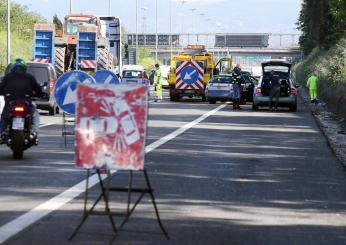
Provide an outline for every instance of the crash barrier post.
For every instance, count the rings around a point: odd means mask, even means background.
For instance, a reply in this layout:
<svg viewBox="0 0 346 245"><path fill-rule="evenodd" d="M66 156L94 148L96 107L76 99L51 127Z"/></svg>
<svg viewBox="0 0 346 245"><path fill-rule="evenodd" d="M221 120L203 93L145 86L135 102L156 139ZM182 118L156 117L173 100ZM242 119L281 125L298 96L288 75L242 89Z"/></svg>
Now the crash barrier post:
<svg viewBox="0 0 346 245"><path fill-rule="evenodd" d="M83 218L70 237L70 241L75 237L89 216L94 215L99 215L108 216L114 232L113 241L128 221L145 194L149 194L156 214L157 221L165 237L170 239L161 221L153 192L149 179L148 174L144 166L145 148L147 126L148 106L148 89L145 85L135 86L107 84L80 84L77 89L76 112L75 130L76 154L76 166L82 168L87 168L87 177L84 204ZM110 211L110 193L119 192L127 193L127 203L126 212L121 215L126 217L121 222L117 228L114 220L115 212ZM98 177L98 183L102 192L89 208L89 182L91 169L95 170ZM111 170L122 171L129 171L129 182L128 187L111 187ZM143 171L146 186L142 188L133 187L133 171ZM96 211L95 208L103 198L105 209L102 211ZM133 193L138 193L139 195L135 202L131 202ZM101 173L106 173L107 177L103 179Z"/></svg>
<svg viewBox="0 0 346 245"><path fill-rule="evenodd" d="M68 117L64 111L63 113L62 132L62 136L64 139L64 145L66 148L67 144L67 137L69 136L73 136L75 135L74 128L75 122L75 118L73 117ZM73 130L70 130L70 127L73 126Z"/></svg>

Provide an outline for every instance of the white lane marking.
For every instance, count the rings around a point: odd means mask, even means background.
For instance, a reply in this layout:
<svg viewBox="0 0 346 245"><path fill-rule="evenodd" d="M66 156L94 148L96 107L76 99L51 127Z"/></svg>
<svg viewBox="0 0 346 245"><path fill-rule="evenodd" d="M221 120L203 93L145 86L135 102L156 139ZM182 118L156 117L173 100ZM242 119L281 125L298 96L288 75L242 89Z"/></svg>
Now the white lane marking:
<svg viewBox="0 0 346 245"><path fill-rule="evenodd" d="M218 107L208 112L191 122L184 125L178 129L171 133L158 140L147 146L146 145L145 152L148 153L154 150L164 144L180 135L189 129L193 127L218 111L224 108L227 104L223 104Z"/></svg>
<svg viewBox="0 0 346 245"><path fill-rule="evenodd" d="M49 126L54 125L56 124L54 123L44 123L46 124L42 124L41 123L40 128Z"/></svg>
<svg viewBox="0 0 346 245"><path fill-rule="evenodd" d="M22 231L39 220L45 216L58 209L72 200L81 194L85 191L86 180L84 180L79 183L56 196L43 203L24 214L18 217L12 221L0 227L0 244L4 242L13 236ZM156 141L149 145L145 147L145 152L148 153L152 151L180 135L189 129L193 127L218 111L224 108L228 104L223 104L218 107L210 111L199 117L193 121L184 125L178 129L171 133ZM99 182L97 175L93 175L89 180L89 189L95 185ZM106 179L106 174L101 177Z"/></svg>
<svg viewBox="0 0 346 245"><path fill-rule="evenodd" d="M78 196L85 191L86 180L85 180L72 187L51 199L45 202L26 213L22 215L10 222L0 227L0 244L4 242L13 236L25 229L32 224L39 220L53 211L58 209ZM97 174L89 178L89 186L92 187L99 182ZM102 175L103 180L108 175Z"/></svg>

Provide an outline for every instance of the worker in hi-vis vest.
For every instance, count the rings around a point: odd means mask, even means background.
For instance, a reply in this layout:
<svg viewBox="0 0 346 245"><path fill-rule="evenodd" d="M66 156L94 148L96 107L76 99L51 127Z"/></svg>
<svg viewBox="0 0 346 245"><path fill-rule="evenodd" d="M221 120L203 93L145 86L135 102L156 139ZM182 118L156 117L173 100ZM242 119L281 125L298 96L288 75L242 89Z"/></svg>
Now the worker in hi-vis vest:
<svg viewBox="0 0 346 245"><path fill-rule="evenodd" d="M157 97L155 101L159 101L162 100L162 82L163 78L162 77L162 73L160 69L159 64L156 64L155 67L156 69L154 79L154 85Z"/></svg>
<svg viewBox="0 0 346 245"><path fill-rule="evenodd" d="M309 89L310 96L311 102L312 103L317 103L317 85L318 77L314 74L316 73L312 73L310 77L308 78L307 82L307 86Z"/></svg>

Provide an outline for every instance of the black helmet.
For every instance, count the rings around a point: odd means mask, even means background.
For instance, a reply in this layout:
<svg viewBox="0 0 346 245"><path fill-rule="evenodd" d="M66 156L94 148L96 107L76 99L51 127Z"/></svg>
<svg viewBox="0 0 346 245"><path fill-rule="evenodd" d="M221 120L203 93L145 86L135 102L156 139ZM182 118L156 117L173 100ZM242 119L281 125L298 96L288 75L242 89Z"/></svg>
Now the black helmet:
<svg viewBox="0 0 346 245"><path fill-rule="evenodd" d="M19 73L22 74L26 73L27 68L25 62L21 59L16 59L14 64L13 65L11 69L11 72L15 73Z"/></svg>

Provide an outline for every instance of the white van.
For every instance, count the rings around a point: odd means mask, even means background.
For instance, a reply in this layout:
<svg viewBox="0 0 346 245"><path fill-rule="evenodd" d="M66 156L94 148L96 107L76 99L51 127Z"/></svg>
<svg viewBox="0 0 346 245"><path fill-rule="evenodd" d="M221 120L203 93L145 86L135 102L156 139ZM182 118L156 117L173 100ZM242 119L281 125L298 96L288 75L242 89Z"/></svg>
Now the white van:
<svg viewBox="0 0 346 245"><path fill-rule="evenodd" d="M139 65L125 65L122 68L121 84L144 84L148 86L150 86L149 78L148 77L145 70L144 70L143 66Z"/></svg>

